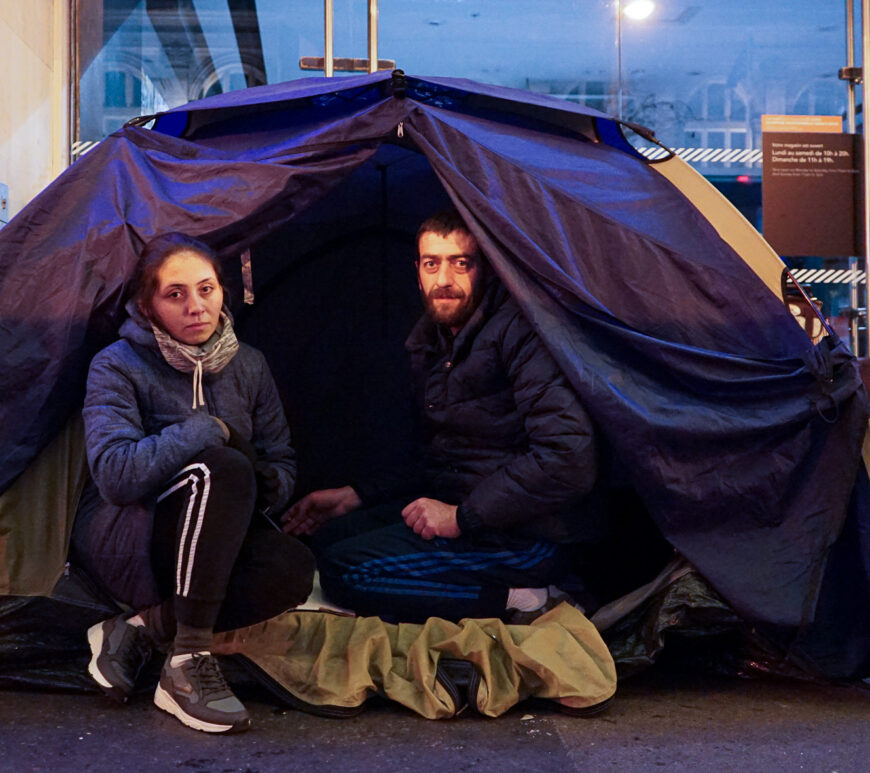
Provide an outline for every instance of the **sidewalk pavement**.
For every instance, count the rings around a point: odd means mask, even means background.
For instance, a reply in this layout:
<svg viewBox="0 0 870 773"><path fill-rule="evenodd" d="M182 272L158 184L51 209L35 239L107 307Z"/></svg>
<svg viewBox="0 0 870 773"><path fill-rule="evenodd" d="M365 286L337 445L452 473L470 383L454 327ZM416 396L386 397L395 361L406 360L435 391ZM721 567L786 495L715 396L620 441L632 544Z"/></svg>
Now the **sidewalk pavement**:
<svg viewBox="0 0 870 773"><path fill-rule="evenodd" d="M152 705L149 695L139 695L122 708L99 694L0 691L0 770L107 773L130 771L187 771L191 773L271 773L279 771L375 771L379 773L483 771L650 771L810 771L848 773L870 770L870 691L859 687L674 674L655 668L620 684L616 698L605 712L590 719L573 718L537 707L521 706L495 720L466 713L451 721L424 720L397 706L378 703L352 719L325 719L274 707L261 695L243 696L255 723L251 732L235 736L215 736L190 730Z"/></svg>

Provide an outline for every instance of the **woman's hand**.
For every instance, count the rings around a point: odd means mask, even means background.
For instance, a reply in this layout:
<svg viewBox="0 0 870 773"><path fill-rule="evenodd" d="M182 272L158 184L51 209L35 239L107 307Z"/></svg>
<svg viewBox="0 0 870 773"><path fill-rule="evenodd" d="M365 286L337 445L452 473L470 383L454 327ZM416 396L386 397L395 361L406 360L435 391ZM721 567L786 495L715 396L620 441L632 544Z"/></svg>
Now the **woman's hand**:
<svg viewBox="0 0 870 773"><path fill-rule="evenodd" d="M282 527L285 532L296 535L304 534L311 535L324 523L358 508L362 503L356 491L350 486L345 486L340 488L326 489L311 492L290 508L281 519Z"/></svg>
<svg viewBox="0 0 870 773"><path fill-rule="evenodd" d="M224 442L229 441L231 434L230 429L224 421L219 418L214 416L210 416L211 420L212 419L219 425L224 436Z"/></svg>
<svg viewBox="0 0 870 773"><path fill-rule="evenodd" d="M257 507L260 509L270 509L279 502L281 486L281 482L277 468L267 462L261 461L254 462L254 467L257 483Z"/></svg>

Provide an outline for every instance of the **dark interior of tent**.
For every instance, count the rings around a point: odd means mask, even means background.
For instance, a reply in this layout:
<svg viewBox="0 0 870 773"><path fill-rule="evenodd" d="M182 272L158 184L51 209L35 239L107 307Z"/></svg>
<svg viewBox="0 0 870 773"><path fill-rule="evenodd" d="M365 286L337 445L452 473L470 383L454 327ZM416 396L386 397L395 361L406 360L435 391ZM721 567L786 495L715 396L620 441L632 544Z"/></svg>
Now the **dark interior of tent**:
<svg viewBox="0 0 870 773"><path fill-rule="evenodd" d="M317 488L340 486L359 479L374 465L388 465L406 455L415 439L414 415L404 341L422 311L415 271L416 231L423 219L451 203L425 157L406 138L401 144L385 142L368 162L307 210L251 247L254 303L240 304L243 294L238 263L225 267L233 281L231 294L239 337L265 353L275 376L292 431L298 460L297 497ZM605 497L612 541L605 550L576 546L575 572L597 603L605 603L653 579L674 553L645 512L638 496L621 482L619 462L601 448L604 473L599 496Z"/></svg>

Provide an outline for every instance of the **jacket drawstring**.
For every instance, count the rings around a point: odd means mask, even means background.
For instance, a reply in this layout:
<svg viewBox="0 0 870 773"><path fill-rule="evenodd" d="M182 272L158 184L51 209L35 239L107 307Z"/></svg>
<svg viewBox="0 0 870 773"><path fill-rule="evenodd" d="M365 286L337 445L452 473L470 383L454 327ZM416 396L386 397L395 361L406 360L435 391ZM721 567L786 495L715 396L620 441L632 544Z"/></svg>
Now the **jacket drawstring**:
<svg viewBox="0 0 870 773"><path fill-rule="evenodd" d="M195 411L199 407L205 407L206 405L204 398L203 387L203 367L201 359L192 357L182 350L183 356L194 364L193 377L193 398L192 407Z"/></svg>

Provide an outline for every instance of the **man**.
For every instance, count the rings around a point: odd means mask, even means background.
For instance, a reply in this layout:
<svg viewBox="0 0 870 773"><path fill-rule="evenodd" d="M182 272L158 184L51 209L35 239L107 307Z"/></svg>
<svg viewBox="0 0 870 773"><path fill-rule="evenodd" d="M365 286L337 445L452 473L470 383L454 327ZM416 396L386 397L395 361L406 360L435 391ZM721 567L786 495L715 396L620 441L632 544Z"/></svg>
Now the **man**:
<svg viewBox="0 0 870 773"><path fill-rule="evenodd" d="M595 539L596 519L583 511L583 501L597 477L596 451L590 419L550 355L480 254L476 241L457 212L450 210L426 220L418 230L418 280L426 312L407 340L425 439L421 472L393 469L350 486L312 492L292 507L283 520L285 532L313 535L323 589L334 602L358 612L411 622L435 616L451 619L500 616L512 622L527 622L565 597L551 586L565 572L565 542Z"/></svg>

